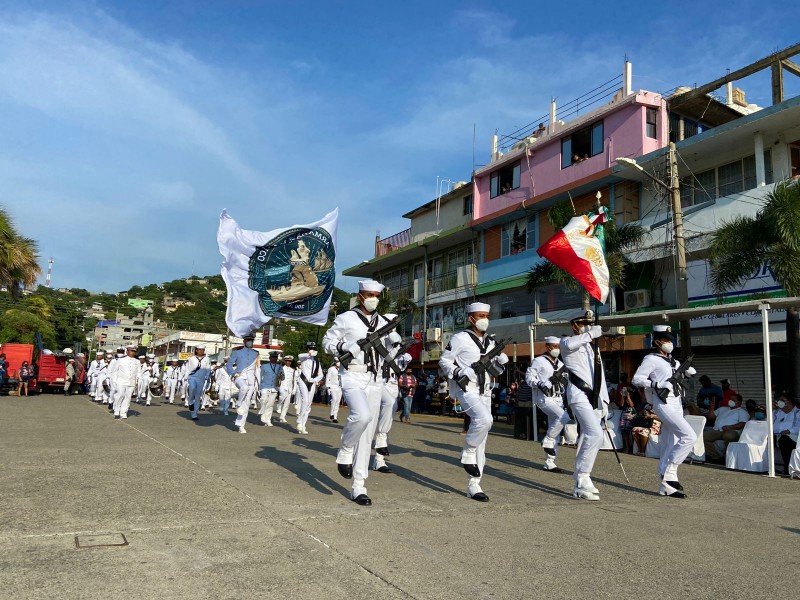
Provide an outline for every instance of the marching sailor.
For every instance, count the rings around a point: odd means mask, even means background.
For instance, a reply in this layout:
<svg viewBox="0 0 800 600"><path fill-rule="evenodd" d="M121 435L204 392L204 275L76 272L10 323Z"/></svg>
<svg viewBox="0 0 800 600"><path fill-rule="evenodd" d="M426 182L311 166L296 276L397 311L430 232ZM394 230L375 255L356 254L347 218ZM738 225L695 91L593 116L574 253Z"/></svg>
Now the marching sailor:
<svg viewBox="0 0 800 600"><path fill-rule="evenodd" d="M546 459L544 469L556 473L563 472L555 463L557 452L557 441L565 425L570 419L563 406L563 394L565 389L566 381L565 377L553 376L560 371L565 375L563 368L564 364L559 358L560 353L559 338L555 336L548 336L544 338L545 346L545 353L535 358L526 372L525 381L532 389L536 406L540 410L548 417L548 428L542 444Z"/></svg>
<svg viewBox="0 0 800 600"><path fill-rule="evenodd" d="M300 373L300 380L298 385L299 399L297 414L297 429L299 434L308 434L306 426L314 396L316 392L318 383L322 380L323 376L321 365L317 357L316 342L306 342L307 353L299 355L300 363L298 369Z"/></svg>
<svg viewBox="0 0 800 600"><path fill-rule="evenodd" d="M330 403L330 420L335 423L338 423L338 416L342 395L341 385L339 371L341 366L338 358L334 358L332 365L327 369L325 380L325 385L328 391Z"/></svg>
<svg viewBox="0 0 800 600"><path fill-rule="evenodd" d="M198 420L198 412L201 407L203 393L211 372L211 362L208 356L205 355L205 345L199 345L195 347L194 355L187 360L185 364L188 382L189 391L187 401L188 401L192 420Z"/></svg>
<svg viewBox="0 0 800 600"><path fill-rule="evenodd" d="M139 404L145 397L147 392L146 383L143 388L143 385L147 368L145 355L139 355L138 358L140 367L139 368L139 372L137 378L136 403Z"/></svg>
<svg viewBox="0 0 800 600"><path fill-rule="evenodd" d="M168 400L169 405L174 403L174 398L179 386L181 374L181 368L179 364L178 358L172 358L170 366L167 367L165 375L165 396Z"/></svg>
<svg viewBox="0 0 800 600"><path fill-rule="evenodd" d="M127 415L129 408L131 397L135 394L138 378L141 368L140 362L135 358L137 348L134 344L127 347L127 356L116 359L115 367L112 373L114 382L113 387L114 392L113 403L113 412L116 419L127 419Z"/></svg>
<svg viewBox="0 0 800 600"><path fill-rule="evenodd" d="M480 487L480 482L485 466L485 449L487 438L493 422L491 411L491 379L486 372L476 373L472 366L496 346L494 337L486 335L489 325L490 304L474 302L467 307L469 328L453 335L439 361L439 366L450 380L450 394L457 399L471 420L466 436L461 456L461 464L468 474L467 483L467 496L477 501L488 502L489 498ZM497 373L502 373L504 364L508 363L508 357L502 352L492 360ZM467 390L463 390L456 382L465 375L468 379Z"/></svg>
<svg viewBox="0 0 800 600"><path fill-rule="evenodd" d="M110 384L108 380L109 376L109 368L114 356L113 351L107 351L104 359L101 365L96 371L94 377L96 381L96 386L95 401L102 404L107 404L109 400Z"/></svg>
<svg viewBox="0 0 800 600"><path fill-rule="evenodd" d="M388 364L384 363L382 370L384 385L382 392L374 444L376 453L373 464L373 469L382 473L393 473L392 469L386 464L385 457L389 456L388 441L388 434L391 429L399 395L398 381L396 373L390 368ZM403 373L407 364L411 362L412 357L406 353L400 356L396 356L401 348L402 337L394 331L387 336L387 340L391 345L388 356L389 360L394 360ZM391 320L396 316L387 313L386 318Z"/></svg>
<svg viewBox="0 0 800 600"><path fill-rule="evenodd" d="M290 402L297 389L297 376L296 369L291 367L294 357L291 355L285 355L283 358L283 377L279 392L279 402L277 410L279 414L279 423L287 423L286 416Z"/></svg>
<svg viewBox="0 0 800 600"><path fill-rule="evenodd" d="M89 384L89 395L94 401L99 394L97 387L97 374L105 363L104 359L104 355L102 351L98 350L96 353L95 361L94 359L87 370L87 381Z"/></svg>
<svg viewBox="0 0 800 600"><path fill-rule="evenodd" d="M671 354L674 347L670 327L666 325L658 325L653 328L653 345L656 351L646 355L633 377L632 384L637 387L644 388L647 402L652 405L655 413L661 422L661 432L659 436L659 447L661 455L659 465L659 476L661 480L659 491L659 495L677 498L687 498L678 479L678 468L692 451L697 438L696 434L683 415L682 399L670 380L681 365ZM689 377L695 374L694 368L690 366L685 371L684 376ZM657 390L666 390L666 399L662 400Z"/></svg>
<svg viewBox="0 0 800 600"><path fill-rule="evenodd" d="M261 365L259 375L259 414L261 423L272 428L272 416L279 389L281 385L284 373L283 368L278 362L278 351L271 351L269 354L269 361Z"/></svg>
<svg viewBox="0 0 800 600"><path fill-rule="evenodd" d="M155 354L146 354L146 366L142 373L142 377L146 385L144 398L146 401L146 406L150 406L153 395L150 389L150 384L158 381L159 370L158 365L155 359Z"/></svg>
<svg viewBox="0 0 800 600"><path fill-rule="evenodd" d="M591 342L602 335L602 328L598 325L592 325L593 311L587 311L584 315L570 320L574 335L562 338L560 342L560 355L569 374L569 379L566 389L568 403L581 431L575 465L573 494L575 498L593 501L599 500L599 491L594 485L590 476L598 452L602 445L603 437L602 420L608 413L609 400L602 363L600 367L600 378L598 410L594 408L595 395L593 387L596 356Z"/></svg>
<svg viewBox="0 0 800 600"><path fill-rule="evenodd" d="M237 416L235 423L240 433L246 433L245 424L250 407L255 398L256 392L256 370L258 366L258 351L253 348L255 335L251 333L243 336L244 346L233 351L229 357L226 369L232 380L239 390L237 402Z"/></svg>
<svg viewBox="0 0 800 600"><path fill-rule="evenodd" d="M341 371L341 387L350 412L342 431L341 445L336 458L337 468L341 476L353 480L350 498L361 506L372 505L364 483L368 477L372 440L379 411L384 380L381 376L381 357L373 347L364 352L357 342L368 337L373 332L388 324L388 320L377 312L381 293L384 288L383 284L373 280L359 281L358 306L337 315L331 327L324 336L322 344L326 353L341 356L348 353L353 356L347 367Z"/></svg>

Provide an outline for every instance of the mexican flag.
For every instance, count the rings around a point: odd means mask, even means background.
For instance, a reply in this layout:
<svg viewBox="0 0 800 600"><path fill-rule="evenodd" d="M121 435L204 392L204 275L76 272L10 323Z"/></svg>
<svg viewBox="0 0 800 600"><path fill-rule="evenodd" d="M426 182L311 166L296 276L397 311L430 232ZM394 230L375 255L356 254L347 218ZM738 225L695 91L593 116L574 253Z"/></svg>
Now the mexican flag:
<svg viewBox="0 0 800 600"><path fill-rule="evenodd" d="M604 249L603 225L608 219L606 207L600 207L596 213L573 217L561 231L557 233L537 250L538 254L569 273L586 289L590 296L605 304L609 291L609 274Z"/></svg>

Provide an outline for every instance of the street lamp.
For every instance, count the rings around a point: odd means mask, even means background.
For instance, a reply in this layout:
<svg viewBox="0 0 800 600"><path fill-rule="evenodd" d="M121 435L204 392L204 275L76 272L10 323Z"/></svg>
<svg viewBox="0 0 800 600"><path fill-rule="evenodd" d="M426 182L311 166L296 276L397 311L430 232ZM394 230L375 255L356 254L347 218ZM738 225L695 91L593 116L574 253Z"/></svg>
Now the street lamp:
<svg viewBox="0 0 800 600"><path fill-rule="evenodd" d="M686 261L685 239L684 239L680 193L680 184L678 174L677 156L675 144L670 142L669 146L670 184L666 183L647 171L633 159L625 157L616 158L617 163L637 170L663 189L669 192L671 200L674 219L674 233L676 249L677 276L676 287L678 308L683 309L688 308L688 290L687 283L688 279ZM685 358L691 354L691 339L690 324L688 320L680 320L680 339Z"/></svg>

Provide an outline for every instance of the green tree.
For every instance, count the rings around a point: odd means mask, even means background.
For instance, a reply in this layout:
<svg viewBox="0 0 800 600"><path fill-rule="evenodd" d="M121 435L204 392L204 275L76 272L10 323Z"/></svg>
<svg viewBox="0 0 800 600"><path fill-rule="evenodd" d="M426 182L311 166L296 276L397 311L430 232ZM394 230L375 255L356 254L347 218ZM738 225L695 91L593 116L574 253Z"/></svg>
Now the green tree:
<svg viewBox="0 0 800 600"><path fill-rule="evenodd" d="M618 287L625 290L625 272L630 262L625 255L625 251L634 248L640 244L644 236L644 228L635 224L626 224L618 228L614 220L610 219L604 226L607 265L609 270L609 283L611 288ZM589 297L583 288L572 275L548 261L544 259L529 270L526 283L528 291L534 291L544 286L556 283L561 284L568 289L583 292L584 309L589 309ZM563 229L576 214L570 202L565 201L556 204L549 209L547 215L548 223L557 231Z"/></svg>
<svg viewBox="0 0 800 600"><path fill-rule="evenodd" d="M33 313L19 309L9 309L4 312L0 321L0 339L7 343L15 343L34 344L36 332L42 335L44 347L53 349L57 348L54 328L48 321Z"/></svg>
<svg viewBox="0 0 800 600"><path fill-rule="evenodd" d="M36 242L19 234L16 229L9 214L4 208L0 207L0 285L7 288L13 299L18 299L23 287L32 287L41 273L41 268L38 263L39 259Z"/></svg>
<svg viewBox="0 0 800 600"><path fill-rule="evenodd" d="M710 250L711 285L716 294L720 294L734 287L740 286L756 272L765 261L770 267L775 278L792 297L800 295L800 195L800 181L787 181L780 182L767 196L764 204L754 217L739 216L724 222L714 233ZM800 316L797 308L787 309L786 332L788 351L791 366L789 370L790 388L793 398L798 398L800 393Z"/></svg>

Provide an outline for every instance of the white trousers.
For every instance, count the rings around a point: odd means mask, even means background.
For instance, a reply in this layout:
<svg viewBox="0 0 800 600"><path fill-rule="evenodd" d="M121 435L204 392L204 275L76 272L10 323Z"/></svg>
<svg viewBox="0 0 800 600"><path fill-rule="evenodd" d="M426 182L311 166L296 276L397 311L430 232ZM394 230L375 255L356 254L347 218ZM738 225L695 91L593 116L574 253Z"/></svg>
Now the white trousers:
<svg viewBox="0 0 800 600"><path fill-rule="evenodd" d="M349 408L349 414L342 431L341 444L336 460L337 464L353 464L353 481L351 494L353 498L361 494L366 494L365 482L369 473L369 462L373 438L379 413L382 391L384 383L382 379L377 379L369 373L344 372L341 377L343 393Z"/></svg>
<svg viewBox="0 0 800 600"><path fill-rule="evenodd" d="M491 393L480 394L478 390L469 389L466 393L457 386L452 386L450 391L455 393L456 397L471 421L466 436L461 458L461 464L476 464L483 475L485 464L485 448L487 439L493 423L493 418L491 414ZM468 475L467 480L468 492L473 494L481 491L480 484L481 477L473 477Z"/></svg>
<svg viewBox="0 0 800 600"><path fill-rule="evenodd" d="M288 386L280 388L279 393L278 407L277 412L279 412L280 418L283 421L285 421L287 412L294 393Z"/></svg>
<svg viewBox="0 0 800 600"><path fill-rule="evenodd" d="M684 417L681 401L675 398L668 398L668 403L664 403L659 400L653 407L655 413L661 421L661 432L659 436L659 446L661 453L659 465L659 474L662 478L668 466L672 464L677 468L691 453L697 438L696 434Z"/></svg>
<svg viewBox="0 0 800 600"><path fill-rule="evenodd" d="M218 401L223 414L227 415L230 408L231 402L231 391L229 385L218 386Z"/></svg>
<svg viewBox="0 0 800 600"><path fill-rule="evenodd" d="M268 388L259 390L259 409L258 413L260 417L261 422L265 424L271 424L272 420L272 416L276 399L277 399L278 391L273 388Z"/></svg>
<svg viewBox="0 0 800 600"><path fill-rule="evenodd" d="M329 395L330 401L330 416L334 419L338 419L338 414L341 402L342 395L342 391L341 387L337 386L328 386Z"/></svg>
<svg viewBox="0 0 800 600"><path fill-rule="evenodd" d="M565 423L569 421L569 417L563 407L563 402L561 398L551 398L538 394L536 400L537 409L542 411L548 417L548 428L545 436L542 442L542 447L548 449L552 449L554 453L552 456L556 455L558 446L556 442L558 438L563 430Z"/></svg>
<svg viewBox="0 0 800 600"><path fill-rule="evenodd" d="M388 447L388 435L393 423L393 419L397 403L399 392L397 382L389 382L384 384L381 396L381 400L375 436L375 448L383 448Z"/></svg>
<svg viewBox="0 0 800 600"><path fill-rule="evenodd" d="M178 379L167 379L165 382L165 387L164 396L168 401L171 405L174 401L175 395L177 391L178 385Z"/></svg>
<svg viewBox="0 0 800 600"><path fill-rule="evenodd" d="M252 371L249 371L236 378L235 383L239 391L237 403L237 406L244 404L249 408L254 401L256 392L255 377Z"/></svg>
<svg viewBox="0 0 800 600"><path fill-rule="evenodd" d="M145 400L148 395L150 379L149 375L143 375L139 378L138 385L138 400Z"/></svg>
<svg viewBox="0 0 800 600"><path fill-rule="evenodd" d="M307 421L309 416L313 399L318 385L313 384L310 390L308 388L305 382L301 381L298 386L299 403L297 413L297 427L302 430L306 428Z"/></svg>
<svg viewBox="0 0 800 600"><path fill-rule="evenodd" d="M89 393L90 397L94 398L97 394L97 383L98 381L97 376L93 376L90 383L89 389Z"/></svg>
<svg viewBox="0 0 800 600"><path fill-rule="evenodd" d="M198 416L198 412L201 407L204 386L205 382L201 379L197 378L189 379L189 392L188 401L191 413L191 417L194 418Z"/></svg>
<svg viewBox="0 0 800 600"><path fill-rule="evenodd" d="M131 385L116 384L114 392L113 405L113 414L122 418L127 418L131 398L135 390L135 386Z"/></svg>
<svg viewBox="0 0 800 600"><path fill-rule="evenodd" d="M581 391L573 391L569 402L572 413L579 426L581 431L578 443L574 476L575 482L582 476L589 476L591 472L598 453L602 445L603 437L600 414L594 410L586 396Z"/></svg>

